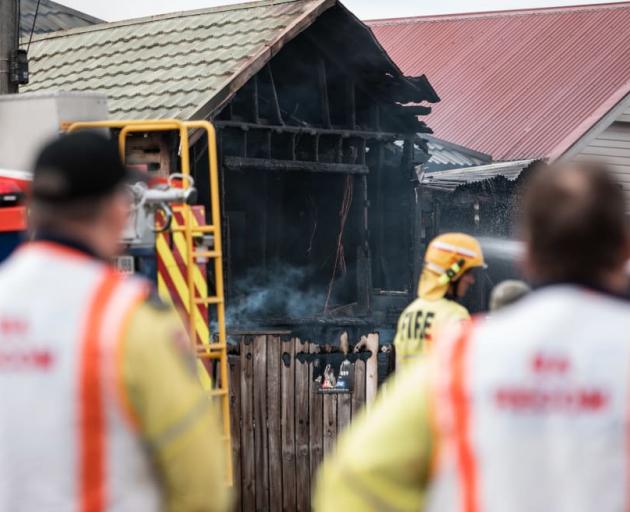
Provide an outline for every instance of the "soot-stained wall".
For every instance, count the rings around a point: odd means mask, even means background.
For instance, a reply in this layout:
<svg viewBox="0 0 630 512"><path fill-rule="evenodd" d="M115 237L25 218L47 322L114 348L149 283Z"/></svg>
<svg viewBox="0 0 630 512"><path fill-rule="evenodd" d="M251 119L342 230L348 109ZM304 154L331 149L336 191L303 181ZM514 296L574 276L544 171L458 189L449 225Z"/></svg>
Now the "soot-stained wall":
<svg viewBox="0 0 630 512"><path fill-rule="evenodd" d="M414 294L414 240L415 216L414 166L427 159L426 144L418 134L429 131L418 116L431 110L420 103L439 100L425 79L404 79L372 37L370 32L340 5L324 13L312 26L289 43L262 69L244 85L214 117L218 135L227 287L228 321L238 327L292 325L314 323L335 325L392 326L401 310ZM197 162L201 170L206 162Z"/></svg>

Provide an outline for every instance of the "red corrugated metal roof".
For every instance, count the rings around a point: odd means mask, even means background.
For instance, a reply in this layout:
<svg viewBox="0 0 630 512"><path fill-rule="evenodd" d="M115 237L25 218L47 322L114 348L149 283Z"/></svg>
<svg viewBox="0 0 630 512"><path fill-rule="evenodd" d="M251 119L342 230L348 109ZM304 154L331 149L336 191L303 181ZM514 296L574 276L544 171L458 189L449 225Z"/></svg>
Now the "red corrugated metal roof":
<svg viewBox="0 0 630 512"><path fill-rule="evenodd" d="M436 136L491 155L497 160L554 157L561 155L601 117L630 92L630 2L612 4L382 20L368 22L380 42L407 76L426 75L442 100L426 119Z"/></svg>

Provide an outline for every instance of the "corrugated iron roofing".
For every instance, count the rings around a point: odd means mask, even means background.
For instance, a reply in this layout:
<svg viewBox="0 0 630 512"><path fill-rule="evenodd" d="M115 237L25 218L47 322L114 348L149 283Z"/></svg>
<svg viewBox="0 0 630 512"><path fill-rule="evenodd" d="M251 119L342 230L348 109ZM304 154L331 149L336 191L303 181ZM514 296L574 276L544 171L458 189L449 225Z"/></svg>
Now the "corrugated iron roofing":
<svg viewBox="0 0 630 512"><path fill-rule="evenodd" d="M39 34L79 27L89 26L98 23L102 22L102 20L49 0L40 0L39 9L36 22L34 29L34 34ZM27 42L33 26L38 0L20 0L20 28L23 42Z"/></svg>
<svg viewBox="0 0 630 512"><path fill-rule="evenodd" d="M425 73L442 99L426 119L436 136L491 155L497 160L511 160L523 158L558 157L630 91L630 2L600 5L372 21L368 22L378 39L405 74Z"/></svg>
<svg viewBox="0 0 630 512"><path fill-rule="evenodd" d="M307 27L318 14L335 4L335 0L276 0L272 2L255 2L98 25L41 36L33 41L30 52L31 83L20 90L24 92L50 90L94 91L108 94L111 118L190 118L203 106L239 80L243 81L253 75L269 56L275 54L285 39Z"/></svg>
<svg viewBox="0 0 630 512"><path fill-rule="evenodd" d="M492 159L490 155L480 153L426 134L422 136L427 140L428 151L430 155L430 159L422 165L422 170L428 172L433 172L466 167L471 167L490 163Z"/></svg>
<svg viewBox="0 0 630 512"><path fill-rule="evenodd" d="M447 192L451 192L463 185L480 182L499 177L502 177L510 181L516 181L522 172L536 161L532 159L525 160L502 162L465 168L452 169L434 173L425 173L419 182L427 189Z"/></svg>

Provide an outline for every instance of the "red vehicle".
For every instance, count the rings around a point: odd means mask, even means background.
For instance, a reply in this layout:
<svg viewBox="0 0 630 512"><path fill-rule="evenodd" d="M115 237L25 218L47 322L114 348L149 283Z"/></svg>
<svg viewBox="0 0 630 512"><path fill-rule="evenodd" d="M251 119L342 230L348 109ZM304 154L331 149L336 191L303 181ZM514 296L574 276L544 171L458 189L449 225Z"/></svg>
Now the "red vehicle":
<svg viewBox="0 0 630 512"><path fill-rule="evenodd" d="M20 242L23 238L26 230L26 209L24 205L24 200L30 186L31 178L31 174L27 172L11 170L0 169L0 261L4 260L14 249Z"/></svg>

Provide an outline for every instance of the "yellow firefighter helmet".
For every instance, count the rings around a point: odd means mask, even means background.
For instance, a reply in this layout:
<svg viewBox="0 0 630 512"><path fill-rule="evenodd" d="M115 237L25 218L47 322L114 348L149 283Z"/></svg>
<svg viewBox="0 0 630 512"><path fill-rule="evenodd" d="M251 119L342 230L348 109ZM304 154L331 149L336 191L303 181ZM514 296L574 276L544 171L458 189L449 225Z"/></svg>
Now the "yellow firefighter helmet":
<svg viewBox="0 0 630 512"><path fill-rule="evenodd" d="M447 233L438 236L430 242L425 254L424 265L419 285L419 296L429 300L436 300L445 296L451 283L455 282L468 270L479 267L485 267L484 257L480 244L474 237L460 233Z"/></svg>

